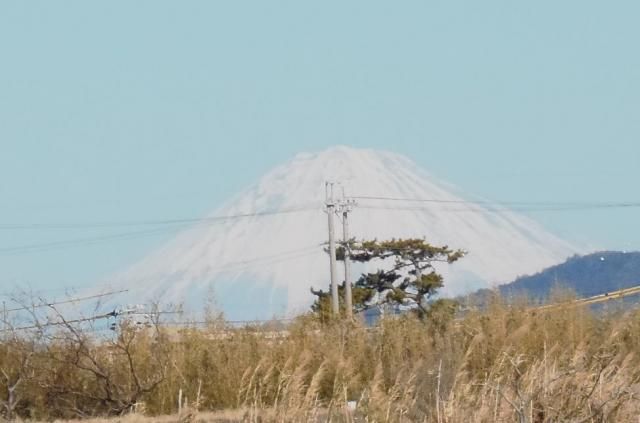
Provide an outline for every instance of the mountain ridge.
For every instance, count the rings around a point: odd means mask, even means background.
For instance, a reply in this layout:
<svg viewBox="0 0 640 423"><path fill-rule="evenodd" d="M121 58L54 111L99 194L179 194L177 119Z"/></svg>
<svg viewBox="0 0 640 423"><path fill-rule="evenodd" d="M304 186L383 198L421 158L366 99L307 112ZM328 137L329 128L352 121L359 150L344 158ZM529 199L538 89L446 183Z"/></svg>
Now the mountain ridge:
<svg viewBox="0 0 640 423"><path fill-rule="evenodd" d="M553 266L535 274L521 277L510 283L498 287L503 295L512 297L520 295L526 295L541 300L546 299L555 287L572 289L578 297L588 297L640 285L640 252L600 251L582 256L578 255L570 257L563 263Z"/></svg>

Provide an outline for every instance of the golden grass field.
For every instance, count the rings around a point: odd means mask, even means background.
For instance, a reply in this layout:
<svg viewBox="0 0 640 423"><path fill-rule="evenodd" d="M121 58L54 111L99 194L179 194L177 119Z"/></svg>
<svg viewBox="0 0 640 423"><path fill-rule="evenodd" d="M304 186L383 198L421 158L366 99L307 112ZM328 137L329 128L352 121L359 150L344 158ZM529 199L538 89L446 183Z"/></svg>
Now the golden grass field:
<svg viewBox="0 0 640 423"><path fill-rule="evenodd" d="M117 340L98 342L78 334L84 341L73 341L73 334L63 331L54 345L33 352L26 339L4 343L0 355L0 366L7 370L8 380L14 380L24 354L30 354L14 414L23 420L46 421L118 422L247 421L299 422L320 421L347 422L633 422L640 414L640 311L618 311L612 303L604 313L595 314L584 307L558 307L548 310L532 310L524 305L508 306L496 299L485 311L470 311L455 320L448 309L436 310L425 322L409 316L386 319L372 329L357 323L321 323L311 316L301 317L287 327L286 336L274 337L272 328L226 329L220 320L212 320L209 327L178 330L135 331L124 328ZM178 398L183 409L178 413Z"/></svg>

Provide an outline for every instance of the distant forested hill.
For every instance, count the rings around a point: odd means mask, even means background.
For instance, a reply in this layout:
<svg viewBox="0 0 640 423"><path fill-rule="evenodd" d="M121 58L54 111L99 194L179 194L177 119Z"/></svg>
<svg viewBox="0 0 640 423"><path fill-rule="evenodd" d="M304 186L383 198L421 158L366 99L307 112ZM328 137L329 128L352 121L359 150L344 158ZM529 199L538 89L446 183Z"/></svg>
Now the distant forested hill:
<svg viewBox="0 0 640 423"><path fill-rule="evenodd" d="M584 256L576 256L569 258L566 262L546 269L534 275L520 277L513 282L500 286L499 290L503 296L509 297L525 295L532 299L545 300L554 287L562 287L571 289L580 297L588 297L638 285L640 285L640 252L616 252L608 251L595 253ZM484 290L471 295L471 297L483 297L489 292Z"/></svg>

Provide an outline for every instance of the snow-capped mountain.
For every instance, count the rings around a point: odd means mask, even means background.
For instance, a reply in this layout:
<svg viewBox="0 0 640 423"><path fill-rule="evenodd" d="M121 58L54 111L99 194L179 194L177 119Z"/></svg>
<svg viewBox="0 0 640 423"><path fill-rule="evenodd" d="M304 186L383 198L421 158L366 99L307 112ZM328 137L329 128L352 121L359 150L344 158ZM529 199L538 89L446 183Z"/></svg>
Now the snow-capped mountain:
<svg viewBox="0 0 640 423"><path fill-rule="evenodd" d="M325 181L337 181L336 192L341 194L343 186L347 196L439 200L439 203L359 198L350 218L351 235L359 239L424 238L434 244L467 250L469 255L453 265L440 267L445 276L444 294L453 295L510 281L519 275L532 273L554 264L579 251L573 246L549 233L530 219L483 202L464 203L465 196L457 193L456 188L435 179L407 158L393 153L336 147L316 154L300 154L289 162L276 168L226 205L182 232L174 239L110 281L130 289L128 300L133 303L156 301L163 303L184 303L187 308L201 310L210 291L229 319L255 319L294 314L306 310L313 300L310 287L327 289L329 279L328 258L322 247L327 240L327 216L324 210ZM341 239L340 220L336 217L336 236ZM363 268L354 267L353 280Z"/></svg>

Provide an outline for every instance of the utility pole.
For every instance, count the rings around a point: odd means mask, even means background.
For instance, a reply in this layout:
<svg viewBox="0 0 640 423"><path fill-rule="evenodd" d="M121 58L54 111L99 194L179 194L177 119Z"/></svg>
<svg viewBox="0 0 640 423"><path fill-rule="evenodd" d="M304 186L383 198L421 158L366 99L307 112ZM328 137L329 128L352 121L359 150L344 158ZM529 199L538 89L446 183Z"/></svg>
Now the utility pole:
<svg viewBox="0 0 640 423"><path fill-rule="evenodd" d="M346 315L347 319L352 319L353 309L351 274L351 265L350 254L351 256L350 244L349 225L348 216L352 209L354 202L346 198L344 194L344 188L343 190L343 201L341 205L343 220L344 265L344 271L345 287L344 296Z"/></svg>
<svg viewBox="0 0 640 423"><path fill-rule="evenodd" d="M326 211L328 215L329 244L330 266L331 298L332 313L334 317L339 317L339 299L336 272L336 251L335 240L334 217L336 206L333 193L334 183L327 182L325 186L326 192Z"/></svg>

